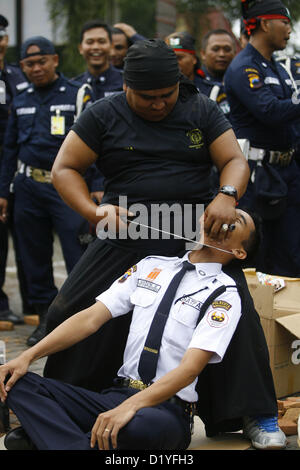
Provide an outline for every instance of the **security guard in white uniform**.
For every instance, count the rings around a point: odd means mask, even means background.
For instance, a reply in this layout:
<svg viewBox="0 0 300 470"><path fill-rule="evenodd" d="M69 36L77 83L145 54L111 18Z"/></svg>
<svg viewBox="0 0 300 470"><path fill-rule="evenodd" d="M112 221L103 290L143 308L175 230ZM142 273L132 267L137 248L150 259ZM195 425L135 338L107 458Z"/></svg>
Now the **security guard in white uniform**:
<svg viewBox="0 0 300 470"><path fill-rule="evenodd" d="M147 257L132 267L107 290L98 296L94 305L71 317L30 350L0 368L0 398L5 401L8 391L8 404L15 412L23 427L8 433L4 441L8 450L32 449L34 445L39 449L58 450L85 450L95 448L96 443L100 449L187 449L191 438L191 424L198 397L196 389L197 379L207 365L221 362L241 317L242 305L237 286L231 277L222 272L222 266L235 258L244 260L256 244L257 230L253 218L244 211L238 211L235 233L229 233L220 252L210 246L186 254L183 258ZM94 333L108 320L127 313L133 309L133 315L122 365L114 382L114 387L99 393L26 372L30 363L40 357L68 347ZM262 423L249 418L245 423L247 435L261 446L284 447L286 436L279 430L270 430L270 425L262 432ZM220 286L223 290L219 296Z"/></svg>

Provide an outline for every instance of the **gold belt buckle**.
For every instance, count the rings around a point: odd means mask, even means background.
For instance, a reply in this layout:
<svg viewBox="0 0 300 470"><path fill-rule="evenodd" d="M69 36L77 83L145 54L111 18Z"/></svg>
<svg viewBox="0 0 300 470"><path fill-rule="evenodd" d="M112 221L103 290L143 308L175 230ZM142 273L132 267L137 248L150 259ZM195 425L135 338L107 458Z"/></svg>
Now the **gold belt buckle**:
<svg viewBox="0 0 300 470"><path fill-rule="evenodd" d="M145 384L142 381L138 380L136 380L130 379L129 384L130 387L133 388L140 390L143 390L149 386Z"/></svg>
<svg viewBox="0 0 300 470"><path fill-rule="evenodd" d="M282 166L288 166L290 163L292 158L293 152L293 150L288 150L290 151L283 152L280 154L279 159L279 164Z"/></svg>
<svg viewBox="0 0 300 470"><path fill-rule="evenodd" d="M31 168L31 176L34 181L42 183L51 183L51 179L49 173L44 170L36 168Z"/></svg>

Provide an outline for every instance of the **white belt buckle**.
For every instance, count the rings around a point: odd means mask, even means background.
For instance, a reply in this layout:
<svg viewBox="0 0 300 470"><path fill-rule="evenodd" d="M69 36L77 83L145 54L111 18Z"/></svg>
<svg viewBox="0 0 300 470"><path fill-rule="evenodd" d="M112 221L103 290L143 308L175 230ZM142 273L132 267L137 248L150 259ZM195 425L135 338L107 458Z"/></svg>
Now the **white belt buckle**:
<svg viewBox="0 0 300 470"><path fill-rule="evenodd" d="M247 161L249 157L250 141L247 139L237 139L238 142L240 146L241 150L244 155Z"/></svg>

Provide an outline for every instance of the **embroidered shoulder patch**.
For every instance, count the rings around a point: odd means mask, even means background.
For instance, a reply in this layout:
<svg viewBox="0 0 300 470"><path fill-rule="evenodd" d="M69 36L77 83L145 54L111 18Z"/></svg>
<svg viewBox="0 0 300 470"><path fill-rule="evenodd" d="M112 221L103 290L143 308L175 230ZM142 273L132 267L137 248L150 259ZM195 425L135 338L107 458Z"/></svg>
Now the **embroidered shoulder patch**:
<svg viewBox="0 0 300 470"><path fill-rule="evenodd" d="M221 300L216 300L212 302L212 307L215 308L222 308L228 311L232 306L232 305L225 301Z"/></svg>
<svg viewBox="0 0 300 470"><path fill-rule="evenodd" d="M249 82L250 88L253 89L257 89L262 87L263 85L263 81L260 77L259 71L257 69L248 67L249 68L245 68L244 71L247 75Z"/></svg>
<svg viewBox="0 0 300 470"><path fill-rule="evenodd" d="M263 83L259 76L260 75L253 74L249 74L248 76L250 88L254 89L258 89L262 87L263 85Z"/></svg>
<svg viewBox="0 0 300 470"><path fill-rule="evenodd" d="M209 311L206 318L209 325L214 328L218 328L226 326L229 320L228 316L226 312L226 311L219 309L216 309Z"/></svg>
<svg viewBox="0 0 300 470"><path fill-rule="evenodd" d="M133 273L137 271L137 266L135 265L133 266L129 269L119 278L118 282L122 283L126 281L132 274Z"/></svg>

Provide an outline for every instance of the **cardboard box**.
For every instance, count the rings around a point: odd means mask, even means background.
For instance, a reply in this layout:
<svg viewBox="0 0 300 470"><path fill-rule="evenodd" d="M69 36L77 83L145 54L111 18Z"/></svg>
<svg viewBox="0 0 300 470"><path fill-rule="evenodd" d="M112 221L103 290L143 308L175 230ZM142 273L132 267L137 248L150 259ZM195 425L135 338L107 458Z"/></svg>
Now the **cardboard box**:
<svg viewBox="0 0 300 470"><path fill-rule="evenodd" d="M247 269L245 272L246 279L257 311L260 316L261 322L269 349L271 370L272 370L277 398L283 397L300 392L300 279L296 279L283 277L285 284L284 288L276 292L274 287L260 284L255 270Z"/></svg>

